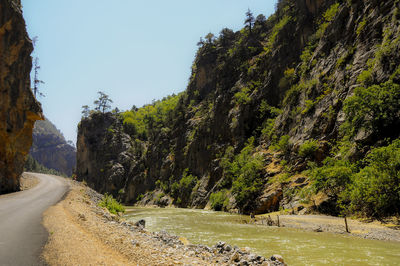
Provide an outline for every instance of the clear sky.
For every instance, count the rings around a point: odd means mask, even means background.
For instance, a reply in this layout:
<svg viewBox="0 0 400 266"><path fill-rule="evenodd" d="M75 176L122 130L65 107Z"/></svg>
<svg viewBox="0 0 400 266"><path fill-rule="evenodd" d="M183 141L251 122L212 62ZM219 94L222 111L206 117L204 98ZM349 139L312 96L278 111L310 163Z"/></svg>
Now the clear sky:
<svg viewBox="0 0 400 266"><path fill-rule="evenodd" d="M67 140L76 141L77 125L81 117L81 106L86 104L92 106L99 90L106 92L114 102L113 106L123 110L129 109L134 105L139 106L171 94L183 91L186 87L197 48L196 44L200 38L210 32L217 35L224 26L236 30L242 29L245 13L249 7L255 15L263 14L267 17L274 12L276 0L111 0L22 0L23 10L28 32L31 37L39 36L33 56L38 56L41 68L38 77L46 83L40 87L45 96L39 99L42 104L45 115L62 131Z"/></svg>

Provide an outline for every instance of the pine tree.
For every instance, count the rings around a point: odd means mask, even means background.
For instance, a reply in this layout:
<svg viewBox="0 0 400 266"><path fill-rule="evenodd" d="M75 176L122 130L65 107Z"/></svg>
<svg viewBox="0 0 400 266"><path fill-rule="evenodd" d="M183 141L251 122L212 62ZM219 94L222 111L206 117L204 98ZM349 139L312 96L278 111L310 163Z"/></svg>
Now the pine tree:
<svg viewBox="0 0 400 266"><path fill-rule="evenodd" d="M209 32L211 33L209 33L205 36L205 40L206 39L208 44L210 44L214 41L215 37L213 33Z"/></svg>
<svg viewBox="0 0 400 266"><path fill-rule="evenodd" d="M39 88L40 84L44 84L44 81L40 80L39 77L39 71L41 67L40 68L39 62L39 58L36 56L33 63L34 67L34 71L33 90L35 98L36 98L38 94L39 96L44 97L44 94L39 91ZM32 40L33 45L35 48L38 38L36 35Z"/></svg>
<svg viewBox="0 0 400 266"><path fill-rule="evenodd" d="M110 103L114 103L113 102L109 97L108 95L103 92L100 91L98 92L99 96L98 100L96 100L94 101L95 109L96 111L100 111L100 112L104 113L111 109L111 107Z"/></svg>
<svg viewBox="0 0 400 266"><path fill-rule="evenodd" d="M250 34L252 33L252 29L255 21L255 19L252 12L251 12L249 8L248 11L246 13L246 19L244 23L245 26L249 28Z"/></svg>
<svg viewBox="0 0 400 266"><path fill-rule="evenodd" d="M81 113L82 113L83 117L83 118L87 118L90 114L90 109L88 105L83 105L82 108L83 109Z"/></svg>

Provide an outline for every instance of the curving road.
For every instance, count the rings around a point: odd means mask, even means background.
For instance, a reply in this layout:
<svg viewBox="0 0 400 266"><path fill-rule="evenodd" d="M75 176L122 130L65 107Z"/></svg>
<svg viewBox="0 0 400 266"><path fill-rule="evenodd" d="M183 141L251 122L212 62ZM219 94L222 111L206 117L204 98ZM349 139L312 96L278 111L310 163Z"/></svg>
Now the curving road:
<svg viewBox="0 0 400 266"><path fill-rule="evenodd" d="M61 178L49 175L42 174L30 173L40 179L40 183L33 188L28 190L0 196L0 265L25 265L43 265L40 259L41 251L48 238L48 233L42 225L42 214L45 210L59 201L63 196L67 190L68 186Z"/></svg>

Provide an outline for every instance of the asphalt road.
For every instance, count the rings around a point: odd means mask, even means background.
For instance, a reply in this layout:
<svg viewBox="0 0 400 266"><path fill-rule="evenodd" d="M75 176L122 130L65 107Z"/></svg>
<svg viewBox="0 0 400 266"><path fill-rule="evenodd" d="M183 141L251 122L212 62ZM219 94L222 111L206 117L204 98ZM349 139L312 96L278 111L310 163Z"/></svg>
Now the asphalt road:
<svg viewBox="0 0 400 266"><path fill-rule="evenodd" d="M55 204L61 199L67 190L67 185L61 178L43 174L35 174L31 173L40 179L40 183L33 188L28 190L4 195L0 195L0 266L10 265L15 266L43 265L40 259L41 251L47 240L48 236L47 232L41 223L42 219L42 214L46 209Z"/></svg>

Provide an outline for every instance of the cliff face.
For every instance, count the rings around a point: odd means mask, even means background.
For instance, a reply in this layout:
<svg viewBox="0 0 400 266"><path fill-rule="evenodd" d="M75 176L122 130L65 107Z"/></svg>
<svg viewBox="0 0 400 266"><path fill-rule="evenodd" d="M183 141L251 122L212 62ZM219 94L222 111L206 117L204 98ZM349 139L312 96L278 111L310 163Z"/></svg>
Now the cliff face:
<svg viewBox="0 0 400 266"><path fill-rule="evenodd" d="M64 137L58 129L47 119L45 120L36 122L33 131L33 144L30 153L33 158L48 169L53 169L68 176L71 176L76 165L76 148L67 143Z"/></svg>
<svg viewBox="0 0 400 266"><path fill-rule="evenodd" d="M306 195L321 193L312 203L328 210L331 203L335 204L346 186L355 180L349 175L340 181L334 173L328 181L311 178L313 169L331 167L325 158L332 157L330 162L342 159L356 165L346 170L357 172L367 164L362 160L373 147L383 146L399 137L400 100L398 63L400 46L399 35L399 1L338 1L306 0L288 1L280 0L277 5L277 12L267 19L258 16L254 24L236 32L224 28L218 38L210 38L201 45L192 68L192 75L186 91L148 106L118 114L106 114L115 120L104 127L89 128L84 119L80 126L78 148L78 173L88 173L81 178L89 179L105 188L111 184L110 180L84 170L79 153L86 154L109 149L97 144L104 143L105 130L112 124L120 124L111 135L126 134L130 137L131 148L124 150L131 161L123 166L125 170L123 181L114 183L111 192L119 191L123 201L130 202L154 203L162 205L172 203L179 206L204 208L208 205L216 209L261 213L281 209L303 209ZM102 132L89 146L87 136L81 132ZM116 164L111 164L102 169L111 175ZM85 162L102 161L97 157L87 158Z"/></svg>
<svg viewBox="0 0 400 266"><path fill-rule="evenodd" d="M108 192L117 195L120 189L123 189L127 184L127 179L131 172L131 166L134 156L131 152L133 144L129 135L125 134L122 129L122 125L114 115L110 113L103 114L99 113L95 113L89 118L82 120L78 128L77 151L77 175L80 180L85 180L89 186L102 193Z"/></svg>
<svg viewBox="0 0 400 266"><path fill-rule="evenodd" d="M26 30L22 12L14 1L2 0L0 4L0 91L1 95L0 100L0 193L12 192L19 189L19 178L24 166L25 158L28 153L32 143L32 130L36 120L42 119L41 109L40 105L35 99L30 88L30 73L32 64L30 55L33 49L32 44L28 37Z"/></svg>

